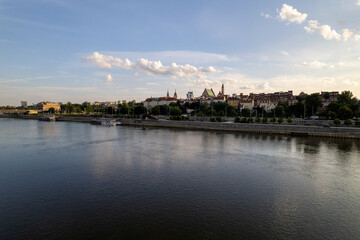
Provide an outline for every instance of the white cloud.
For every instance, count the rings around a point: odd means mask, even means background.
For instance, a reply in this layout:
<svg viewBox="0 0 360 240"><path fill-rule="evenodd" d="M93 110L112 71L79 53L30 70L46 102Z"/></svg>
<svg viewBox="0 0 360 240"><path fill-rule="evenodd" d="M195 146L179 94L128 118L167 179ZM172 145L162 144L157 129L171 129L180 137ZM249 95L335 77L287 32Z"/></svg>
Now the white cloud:
<svg viewBox="0 0 360 240"><path fill-rule="evenodd" d="M354 33L348 29L343 29L342 37L345 42L346 42L352 37Z"/></svg>
<svg viewBox="0 0 360 240"><path fill-rule="evenodd" d="M106 81L108 82L112 82L113 80L112 76L110 75L112 74L108 74L105 78Z"/></svg>
<svg viewBox="0 0 360 240"><path fill-rule="evenodd" d="M303 61L301 64L297 64L294 66L306 67L317 68L321 69L320 68L327 66L327 64L319 61L317 60L316 60L312 62Z"/></svg>
<svg viewBox="0 0 360 240"><path fill-rule="evenodd" d="M149 59L156 59L164 63L169 63L176 62L179 64L184 64L199 65L215 63L222 62L237 61L241 60L236 57L232 57L224 54L213 53L209 52L191 51L161 51L129 52L126 51L122 52L104 51L106 52L101 52L105 55L117 56L117 57L121 58L138 59L142 58Z"/></svg>
<svg viewBox="0 0 360 240"><path fill-rule="evenodd" d="M354 35L354 39L355 41L359 41L360 39L360 35L359 34L355 34L357 35Z"/></svg>
<svg viewBox="0 0 360 240"><path fill-rule="evenodd" d="M356 3L356 5L360 6L360 0L358 0Z"/></svg>
<svg viewBox="0 0 360 240"><path fill-rule="evenodd" d="M289 54L289 53L285 51L281 51L282 54L286 56L290 55Z"/></svg>
<svg viewBox="0 0 360 240"><path fill-rule="evenodd" d="M201 78L205 77L205 74L216 73L220 72L220 71L211 66L205 68L192 66L188 64L183 65L179 65L175 63L165 66L159 61L153 61L143 58L141 58L133 62L128 59L123 60L116 57L103 55L98 52L93 52L92 54L86 57L82 58L83 61L90 62L94 63L97 67L107 69L112 69L113 67L117 67L122 69L138 71L146 74L151 75L170 76L174 78L181 77L185 77L196 76Z"/></svg>
<svg viewBox="0 0 360 240"><path fill-rule="evenodd" d="M282 8L279 12L278 18L282 21L288 21L289 23L294 22L300 24L304 21L305 21L308 15L305 13L301 13L296 9L291 6L288 5L283 3Z"/></svg>
<svg viewBox="0 0 360 240"><path fill-rule="evenodd" d="M317 32L325 39L327 40L331 40L336 39L334 40L340 41L341 39L341 35L339 34L328 25L319 25L319 22L316 20L311 20L308 22L308 26L305 26L304 28L308 33L312 33Z"/></svg>
<svg viewBox="0 0 360 240"><path fill-rule="evenodd" d="M266 13L261 12L261 16L267 18L273 18L268 14L264 14Z"/></svg>

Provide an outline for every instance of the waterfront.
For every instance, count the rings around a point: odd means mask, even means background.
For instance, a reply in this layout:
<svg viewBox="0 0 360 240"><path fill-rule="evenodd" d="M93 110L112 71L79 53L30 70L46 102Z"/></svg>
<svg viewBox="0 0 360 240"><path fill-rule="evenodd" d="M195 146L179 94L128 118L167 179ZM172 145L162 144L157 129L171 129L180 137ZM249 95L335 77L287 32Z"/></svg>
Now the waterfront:
<svg viewBox="0 0 360 240"><path fill-rule="evenodd" d="M123 127L104 127L80 123L27 121L10 119L0 119L0 239L7 239L100 239L115 239L119 237L147 239L235 239L244 238L289 239L357 239L360 233L360 141L261 135Z"/></svg>

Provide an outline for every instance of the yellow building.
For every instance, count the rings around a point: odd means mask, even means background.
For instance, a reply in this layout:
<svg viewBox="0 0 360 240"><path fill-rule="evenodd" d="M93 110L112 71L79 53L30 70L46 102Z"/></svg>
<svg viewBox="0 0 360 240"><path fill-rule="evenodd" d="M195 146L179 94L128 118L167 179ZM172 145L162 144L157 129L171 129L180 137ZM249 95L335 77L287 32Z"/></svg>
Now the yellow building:
<svg viewBox="0 0 360 240"><path fill-rule="evenodd" d="M41 102L36 105L38 110L47 111L49 111L50 108L53 108L55 112L59 112L61 109L61 107L59 103L49 102Z"/></svg>

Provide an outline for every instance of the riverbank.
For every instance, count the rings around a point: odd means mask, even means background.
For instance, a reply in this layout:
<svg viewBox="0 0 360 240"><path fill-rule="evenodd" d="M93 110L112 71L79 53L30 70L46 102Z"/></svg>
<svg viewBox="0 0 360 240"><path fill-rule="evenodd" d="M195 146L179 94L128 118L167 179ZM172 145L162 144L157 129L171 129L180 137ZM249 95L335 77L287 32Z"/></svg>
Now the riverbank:
<svg viewBox="0 0 360 240"><path fill-rule="evenodd" d="M129 126L149 127L172 128L191 130L222 131L262 134L288 135L295 136L318 137L332 138L355 139L360 140L360 128L352 127L332 127L314 126L298 125L276 124L237 123L227 122L216 122L194 121L181 121L155 120L125 119L119 119L122 125ZM87 116L58 116L55 121L91 123L93 117ZM6 115L2 114L0 118L11 118L31 120L38 120L42 116L36 115Z"/></svg>
<svg viewBox="0 0 360 240"><path fill-rule="evenodd" d="M261 134L268 134L287 135L296 136L319 137L333 138L356 139L360 140L360 128L340 127L307 126L275 124L264 124L232 123L204 122L182 121L161 121L145 120L123 119L121 121L122 125L134 126L151 127L176 128L190 130L201 130L220 131L237 132Z"/></svg>
<svg viewBox="0 0 360 240"><path fill-rule="evenodd" d="M56 121L77 122L88 123L89 123L92 121L93 117L81 116L59 116L57 118L56 116ZM0 114L0 118L13 118L17 119L34 120L38 120L43 116L39 115L10 115L2 114L1 116Z"/></svg>

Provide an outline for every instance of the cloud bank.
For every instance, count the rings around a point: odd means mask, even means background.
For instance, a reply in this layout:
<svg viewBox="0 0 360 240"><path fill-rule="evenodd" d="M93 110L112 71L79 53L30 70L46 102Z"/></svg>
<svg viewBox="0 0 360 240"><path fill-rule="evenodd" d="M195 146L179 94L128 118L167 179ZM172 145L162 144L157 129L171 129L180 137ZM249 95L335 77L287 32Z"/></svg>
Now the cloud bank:
<svg viewBox="0 0 360 240"><path fill-rule="evenodd" d="M141 72L148 75L155 76L169 76L174 78L181 77L189 77L194 76L202 78L206 76L206 74L216 73L220 72L220 71L211 66L207 67L198 67L192 66L188 64L184 65L180 65L173 63L167 66L163 65L160 61L153 61L143 58L141 58L135 61L131 61L127 58L124 60L116 57L104 55L98 52L94 52L90 55L82 58L82 60L86 62L90 62L94 64L98 67L103 69L122 68L120 69L131 70Z"/></svg>

